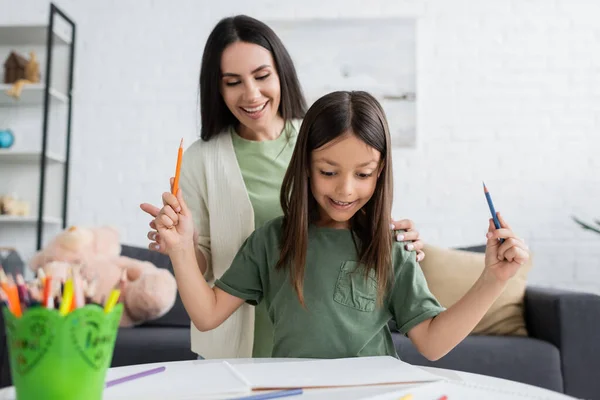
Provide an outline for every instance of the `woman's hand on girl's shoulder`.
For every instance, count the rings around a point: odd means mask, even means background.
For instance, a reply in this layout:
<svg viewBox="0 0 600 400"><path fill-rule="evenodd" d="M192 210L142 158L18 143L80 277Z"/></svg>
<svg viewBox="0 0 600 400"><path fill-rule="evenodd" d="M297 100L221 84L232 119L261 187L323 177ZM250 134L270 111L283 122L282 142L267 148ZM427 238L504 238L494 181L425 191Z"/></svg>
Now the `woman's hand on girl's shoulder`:
<svg viewBox="0 0 600 400"><path fill-rule="evenodd" d="M417 254L417 261L420 262L425 258L425 253L423 252L424 242L421 240L419 232L415 229L415 225L413 221L409 219L404 219L396 221L392 221L390 225L390 229L396 231L405 231L403 232L397 232L394 239L399 242L407 242L404 246L407 251L415 251Z"/></svg>

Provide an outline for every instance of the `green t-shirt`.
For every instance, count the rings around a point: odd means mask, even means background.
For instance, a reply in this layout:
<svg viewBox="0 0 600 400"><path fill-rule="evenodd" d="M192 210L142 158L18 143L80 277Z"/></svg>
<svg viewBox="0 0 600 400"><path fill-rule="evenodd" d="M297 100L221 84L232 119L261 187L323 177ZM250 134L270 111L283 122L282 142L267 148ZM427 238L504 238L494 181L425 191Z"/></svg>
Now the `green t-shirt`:
<svg viewBox="0 0 600 400"><path fill-rule="evenodd" d="M253 141L242 138L232 128L232 141L238 164L254 211L255 229L259 228L266 222L283 214L280 203L280 192L283 179L290 162L296 142L297 134L291 121L287 121L282 132L277 139L266 141Z"/></svg>
<svg viewBox="0 0 600 400"><path fill-rule="evenodd" d="M290 161L297 138L297 133L292 122L287 120L281 135L277 139L268 141L251 141L241 137L231 128L232 141L235 153L254 213L255 228L259 228L266 222L283 214L280 203L280 193L282 181ZM273 328L264 305L259 305L255 311L255 322L253 350L253 357L269 357L272 351L273 335Z"/></svg>
<svg viewBox="0 0 600 400"><path fill-rule="evenodd" d="M364 270L357 269L357 253L350 231L310 226L304 285L304 293L306 308L302 307L290 282L289 270L275 270L280 253L280 240L282 221L281 216L269 222L250 236L237 254L231 266L215 285L223 290L252 304L264 303L274 327L274 339L272 357L327 358L386 355L397 357L388 323L391 319L395 320L400 332L404 334L420 323L439 314L444 309L430 292L423 274L413 252L406 251L401 243L394 242L392 253L394 277L382 306L377 305L377 284L374 276L365 281Z"/></svg>

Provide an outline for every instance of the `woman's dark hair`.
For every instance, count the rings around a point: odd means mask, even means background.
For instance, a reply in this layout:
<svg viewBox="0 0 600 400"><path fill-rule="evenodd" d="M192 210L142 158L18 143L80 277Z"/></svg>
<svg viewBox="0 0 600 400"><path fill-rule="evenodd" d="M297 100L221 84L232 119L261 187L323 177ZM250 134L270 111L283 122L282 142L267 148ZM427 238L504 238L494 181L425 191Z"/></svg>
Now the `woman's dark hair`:
<svg viewBox="0 0 600 400"><path fill-rule="evenodd" d="M201 139L208 141L228 127L237 124L237 120L227 107L220 92L221 74L221 59L223 51L231 44L239 41L258 45L268 50L272 54L280 81L281 98L278 112L284 120L296 118L303 118L306 111L306 103L292 59L281 41L271 28L259 20L243 15L221 19L209 35L203 52L199 82L201 126Z"/></svg>
<svg viewBox="0 0 600 400"><path fill-rule="evenodd" d="M294 151L283 181L280 197L281 206L284 214L281 244L281 254L276 268L290 268L290 276L300 301L304 306L303 281L308 241L308 227L319 219L318 205L310 189L309 174L311 163L311 152L325 145L348 134L354 135L380 153L380 170L373 196L351 219L350 226L357 249L360 262L365 266L365 280L370 273L378 280L378 302L381 303L389 283L392 272L391 259L392 235L389 229L393 192L393 184L391 154L391 142L388 125L383 109L377 100L368 93L360 91L338 91L323 96L310 107L302 123Z"/></svg>

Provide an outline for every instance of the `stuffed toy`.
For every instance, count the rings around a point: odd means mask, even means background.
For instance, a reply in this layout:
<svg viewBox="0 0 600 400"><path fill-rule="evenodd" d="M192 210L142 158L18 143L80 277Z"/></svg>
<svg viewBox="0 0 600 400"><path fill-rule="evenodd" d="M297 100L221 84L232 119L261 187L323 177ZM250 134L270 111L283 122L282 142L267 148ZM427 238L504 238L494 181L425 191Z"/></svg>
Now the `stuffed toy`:
<svg viewBox="0 0 600 400"><path fill-rule="evenodd" d="M29 216L29 205L27 202L20 200L13 196L5 195L0 197L0 214L16 216Z"/></svg>
<svg viewBox="0 0 600 400"><path fill-rule="evenodd" d="M120 255L121 249L118 232L110 227L87 228L79 227L70 227L57 235L46 247L35 254L30 263L30 267L35 273L42 267L45 274L53 276L53 281L58 282L65 279L70 268L79 268L84 281L88 283L88 294L94 303L103 304L112 289L119 285L121 289L120 301L125 306L119 326L128 327L161 317L171 309L175 302L177 289L174 276L166 269L158 268L152 263L138 260Z"/></svg>

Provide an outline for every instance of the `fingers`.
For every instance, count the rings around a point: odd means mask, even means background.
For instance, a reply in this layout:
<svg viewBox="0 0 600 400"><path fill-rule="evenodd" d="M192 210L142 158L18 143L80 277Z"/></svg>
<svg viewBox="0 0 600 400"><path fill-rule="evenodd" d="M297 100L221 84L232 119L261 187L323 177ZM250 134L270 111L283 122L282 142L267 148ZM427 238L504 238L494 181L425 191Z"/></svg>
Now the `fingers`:
<svg viewBox="0 0 600 400"><path fill-rule="evenodd" d="M153 219L149 224L149 225L152 229L156 230L156 225Z"/></svg>
<svg viewBox="0 0 600 400"><path fill-rule="evenodd" d="M169 192L164 192L162 196L163 205L166 206L170 206L176 212L180 212L181 208L178 200L176 196Z"/></svg>
<svg viewBox="0 0 600 400"><path fill-rule="evenodd" d="M486 235L488 241L492 241L500 239L505 239L515 237L514 232L509 228L502 228L496 229L492 219L489 219L489 223L488 232Z"/></svg>
<svg viewBox="0 0 600 400"><path fill-rule="evenodd" d="M497 238L494 238L495 228L493 221L494 220L490 218L488 221L488 231L486 235L487 241L486 246L490 246L497 245Z"/></svg>
<svg viewBox="0 0 600 400"><path fill-rule="evenodd" d="M149 231L147 235L147 237L149 240L157 242L159 237L159 236L158 232L154 231Z"/></svg>
<svg viewBox="0 0 600 400"><path fill-rule="evenodd" d="M419 241L419 232L415 230L410 230L412 231L403 232L399 232L396 236L397 241L403 241L414 242ZM422 249L422 245L419 245L418 249Z"/></svg>
<svg viewBox="0 0 600 400"><path fill-rule="evenodd" d="M165 228L169 229L178 224L179 218L178 214L169 206L164 206L159 215L155 220L157 224L157 227L161 228Z"/></svg>
<svg viewBox="0 0 600 400"><path fill-rule="evenodd" d="M191 214L188 207L183 198L182 190L180 189L179 188L177 195L177 200L181 207L181 212L185 215L189 215Z"/></svg>
<svg viewBox="0 0 600 400"><path fill-rule="evenodd" d="M501 212L496 212L497 217L500 224L501 228L511 229L511 228L500 213Z"/></svg>
<svg viewBox="0 0 600 400"><path fill-rule="evenodd" d="M157 207L151 204L147 203L142 203L141 205L140 203L140 208L145 212L152 216L152 217L156 217L160 211L161 210Z"/></svg>
<svg viewBox="0 0 600 400"><path fill-rule="evenodd" d="M393 230L403 230L410 231L415 228L414 227L414 222L408 219L404 219L402 220L396 221L392 221L390 227Z"/></svg>
<svg viewBox="0 0 600 400"><path fill-rule="evenodd" d="M511 249L516 248L520 249L527 253L529 249L522 239L516 237L512 237L505 240L500 246L498 250L498 260L508 259L510 258L506 255Z"/></svg>
<svg viewBox="0 0 600 400"><path fill-rule="evenodd" d="M170 188L171 192L173 191L174 179L174 177L171 177L170 180Z"/></svg>
<svg viewBox="0 0 600 400"><path fill-rule="evenodd" d="M163 253L165 252L165 249L160 245L161 244L156 242L152 242L148 245L148 249L152 251L157 251Z"/></svg>
<svg viewBox="0 0 600 400"><path fill-rule="evenodd" d="M509 262L513 262L517 263L521 265L528 261L529 257L528 251L522 248L517 246L513 246L507 250L504 254L504 259Z"/></svg>
<svg viewBox="0 0 600 400"><path fill-rule="evenodd" d="M425 257L425 253L422 251L418 251L417 254L417 262L418 262L422 261Z"/></svg>

